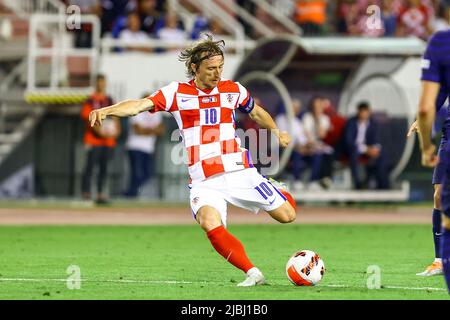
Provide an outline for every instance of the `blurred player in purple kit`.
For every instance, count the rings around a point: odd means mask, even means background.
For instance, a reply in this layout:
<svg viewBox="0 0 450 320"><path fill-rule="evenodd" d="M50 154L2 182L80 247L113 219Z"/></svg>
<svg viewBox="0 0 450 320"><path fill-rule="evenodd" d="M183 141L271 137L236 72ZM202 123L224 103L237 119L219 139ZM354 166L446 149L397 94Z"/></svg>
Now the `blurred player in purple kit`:
<svg viewBox="0 0 450 320"><path fill-rule="evenodd" d="M432 218L432 232L434 243L434 247L435 259L424 271L416 274L418 276L430 276L441 275L443 274L441 252L441 225L442 221L441 216L441 193L442 181L445 170L445 166L443 162L439 162L434 169L432 179L432 183L434 188ZM450 115L448 112L448 107L444 106L438 110L433 127L433 138L440 129L442 133L441 140L439 144L438 156L442 158L442 153L445 152L445 147L448 141L448 135L449 133L445 125L448 120L447 127L450 122ZM410 127L407 136L408 138L418 131L418 125L416 120Z"/></svg>
<svg viewBox="0 0 450 320"><path fill-rule="evenodd" d="M441 204L442 222L441 237L440 241L441 245L440 249L444 274L447 284L450 290L450 145L444 141L447 139L447 129L450 125L450 121L446 121L443 130L444 135L443 140L444 144L441 143L439 158L435 153L436 148L432 142L431 137L432 129L437 113L448 98L450 93L450 30L434 33L429 42L422 61L422 90L419 104L417 120L422 162L422 166L433 167L439 164L436 174L439 174L438 170L443 172L440 178L442 183L440 200Z"/></svg>

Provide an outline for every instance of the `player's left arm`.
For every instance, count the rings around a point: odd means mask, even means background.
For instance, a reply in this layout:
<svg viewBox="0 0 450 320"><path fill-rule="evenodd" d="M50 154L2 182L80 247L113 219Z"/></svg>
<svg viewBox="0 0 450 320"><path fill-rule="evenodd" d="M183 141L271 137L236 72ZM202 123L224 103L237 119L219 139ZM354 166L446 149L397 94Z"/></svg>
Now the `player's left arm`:
<svg viewBox="0 0 450 320"><path fill-rule="evenodd" d="M255 104L252 110L249 114L250 118L258 124L262 128L270 130L279 140L281 147L287 147L291 141L290 135L285 131L280 131L277 126L275 122L268 112L263 108L259 105Z"/></svg>
<svg viewBox="0 0 450 320"><path fill-rule="evenodd" d="M435 166L438 160L434 153L435 147L431 140L432 128L435 117L436 109L435 104L440 88L440 84L437 82L423 80L422 83L422 89L417 116L418 135L419 135L420 146L422 154L422 165L430 167Z"/></svg>

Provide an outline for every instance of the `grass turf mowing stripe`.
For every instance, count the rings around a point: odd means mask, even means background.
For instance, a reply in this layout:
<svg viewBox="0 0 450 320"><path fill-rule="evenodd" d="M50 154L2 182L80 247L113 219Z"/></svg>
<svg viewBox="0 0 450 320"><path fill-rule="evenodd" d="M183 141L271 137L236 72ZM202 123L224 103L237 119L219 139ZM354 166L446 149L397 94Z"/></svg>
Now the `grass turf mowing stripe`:
<svg viewBox="0 0 450 320"><path fill-rule="evenodd" d="M185 299L202 300L215 299L267 300L345 299L372 300L449 299L443 277L416 277L416 273L424 268L432 259L433 249L430 227L426 225L386 225L380 226L360 225L231 225L230 230L245 246L252 261L259 266L269 280L270 285L247 289L237 288L236 284L243 280L245 275L228 264L225 259L216 253L198 226L0 226L0 299ZM327 270L324 278L317 287L299 288L289 284L285 274L285 265L291 254L301 249L310 249L318 253L324 259ZM367 282L373 274L367 268L376 265L380 270L381 290L367 288ZM80 267L81 290L68 290L67 284L75 282L68 269L69 265ZM46 283L44 279L57 279ZM19 281L13 279L37 279Z"/></svg>
<svg viewBox="0 0 450 320"><path fill-rule="evenodd" d="M152 284L193 284L197 285L200 284L214 284L222 283L224 282L212 281L188 281L166 280L143 280L123 279L119 280L105 279L100 280L84 279L80 279L80 282L84 282L127 283ZM43 279L21 278L2 278L0 282L4 281L5 282L67 282L67 279ZM444 288L426 287L415 287L393 286L384 286L382 285L380 289L391 289L406 290L429 291L448 291ZM338 284L335 285L331 284L326 285L319 285L315 287L343 288L347 288L349 289L353 288L364 289L367 287L361 286ZM276 285L285 285L291 287L291 284L282 284L276 283ZM270 283L266 284L270 286Z"/></svg>

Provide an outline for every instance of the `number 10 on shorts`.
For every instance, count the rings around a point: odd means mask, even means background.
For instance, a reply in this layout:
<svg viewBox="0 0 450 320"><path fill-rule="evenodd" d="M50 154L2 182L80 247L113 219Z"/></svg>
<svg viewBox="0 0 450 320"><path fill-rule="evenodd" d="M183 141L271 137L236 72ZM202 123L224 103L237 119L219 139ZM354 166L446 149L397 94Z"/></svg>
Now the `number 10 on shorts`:
<svg viewBox="0 0 450 320"><path fill-rule="evenodd" d="M262 197L266 200L273 195L273 192L265 182L263 182L258 185L260 186L256 186L255 189L260 193Z"/></svg>

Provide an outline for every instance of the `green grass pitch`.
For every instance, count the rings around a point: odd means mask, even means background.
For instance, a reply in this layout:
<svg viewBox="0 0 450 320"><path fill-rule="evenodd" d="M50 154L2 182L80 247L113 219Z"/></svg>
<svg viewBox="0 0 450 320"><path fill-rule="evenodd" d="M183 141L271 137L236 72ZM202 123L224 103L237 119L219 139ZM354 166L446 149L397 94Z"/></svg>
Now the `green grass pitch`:
<svg viewBox="0 0 450 320"><path fill-rule="evenodd" d="M282 299L449 299L442 276L424 278L415 276L434 258L430 225L231 225L228 229L242 241L251 260L264 272L269 285L249 288L236 287L237 283L244 279L244 274L230 265L214 251L202 230L196 225L183 226L0 226L0 299L234 299L275 300ZM294 287L285 277L285 265L290 255L300 249L315 250L324 259L326 270L323 280L316 287ZM368 289L366 284L368 279L367 268L372 265L378 265L381 271L381 289ZM67 289L67 279L71 276L66 272L70 265L79 266L81 275L81 289Z"/></svg>

